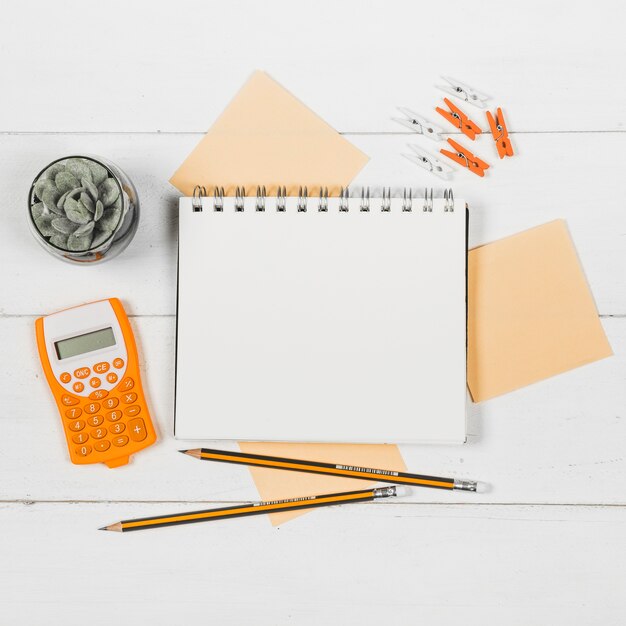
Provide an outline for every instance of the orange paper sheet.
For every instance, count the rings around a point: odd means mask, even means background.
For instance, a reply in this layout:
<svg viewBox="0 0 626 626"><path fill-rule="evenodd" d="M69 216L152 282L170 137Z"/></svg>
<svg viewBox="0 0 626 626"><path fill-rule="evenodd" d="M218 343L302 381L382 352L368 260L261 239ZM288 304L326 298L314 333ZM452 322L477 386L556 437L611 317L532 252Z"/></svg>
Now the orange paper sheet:
<svg viewBox="0 0 626 626"><path fill-rule="evenodd" d="M249 194L256 193L257 185L265 185L268 195L275 194L279 185L287 186L287 194L297 194L299 186L307 186L310 195L317 194L320 186L327 186L330 192L338 192L340 186L347 186L368 161L368 157L349 142L290 93L263 72L257 70L242 88L205 136L169 181L187 196L192 195L195 185L203 185L211 195L215 186L223 186L227 195L234 195L235 187L243 184Z"/></svg>
<svg viewBox="0 0 626 626"><path fill-rule="evenodd" d="M595 304L564 220L557 220L469 251L468 263L468 385L473 401L480 402L569 370L612 355L612 351L599 319Z"/></svg>
<svg viewBox="0 0 626 626"><path fill-rule="evenodd" d="M407 470L399 450L398 446L384 444L376 445L354 444L319 444L295 443L239 442L240 450L245 453L262 454L299 459L402 471ZM262 500L271 500L363 489L376 484L369 481L287 471L250 467L250 471ZM299 516L308 511L289 511L270 514L271 523L275 526Z"/></svg>

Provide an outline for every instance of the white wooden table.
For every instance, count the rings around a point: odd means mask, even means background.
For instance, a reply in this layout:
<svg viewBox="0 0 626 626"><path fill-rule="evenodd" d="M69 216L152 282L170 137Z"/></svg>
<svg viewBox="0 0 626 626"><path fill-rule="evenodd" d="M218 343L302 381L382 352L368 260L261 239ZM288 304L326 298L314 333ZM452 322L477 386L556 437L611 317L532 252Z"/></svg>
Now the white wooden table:
<svg viewBox="0 0 626 626"><path fill-rule="evenodd" d="M5 2L0 25L0 259L2 270L0 337L2 356L0 435L0 622L11 625L148 623L293 624L623 624L626 620L626 218L624 187L626 101L624 3L615 1L553 3L537 0L518 2L255 2L34 2ZM470 199L472 246L557 218L566 218L616 356L485 403L469 407L469 443L460 447L403 447L407 466L416 471L483 479L494 487L482 495L418 491L407 501L321 509L276 529L263 517L126 535L96 532L96 527L120 519L258 498L246 468L195 463L174 451L185 444L172 438L177 196L167 179L254 68L266 70L372 157L356 184L438 186L438 182L400 157L409 136L389 119L400 104L429 113L441 95L432 87L439 74L450 74L488 93L505 108L518 156L494 165L485 181L459 170L453 182L456 193ZM151 407L161 440L123 469L69 464L59 421L37 359L33 328L36 316L80 302L110 296L123 298L137 334ZM68 266L52 259L33 240L26 223L26 194L33 177L52 158L80 152L100 154L118 163L135 181L143 204L140 230L126 253L109 263L90 268Z"/></svg>

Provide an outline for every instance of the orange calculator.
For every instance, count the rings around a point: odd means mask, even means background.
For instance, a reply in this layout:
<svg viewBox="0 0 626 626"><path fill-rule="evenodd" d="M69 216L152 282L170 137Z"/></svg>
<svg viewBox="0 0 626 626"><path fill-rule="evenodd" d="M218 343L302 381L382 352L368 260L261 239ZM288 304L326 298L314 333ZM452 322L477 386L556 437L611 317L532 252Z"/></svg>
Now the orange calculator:
<svg viewBox="0 0 626 626"><path fill-rule="evenodd" d="M131 455L155 442L156 434L150 418L141 383L136 346L130 324L120 301L114 298L81 305L36 319L36 334L39 354L45 374L60 411L71 461L76 464L104 463L111 468L127 464Z"/></svg>

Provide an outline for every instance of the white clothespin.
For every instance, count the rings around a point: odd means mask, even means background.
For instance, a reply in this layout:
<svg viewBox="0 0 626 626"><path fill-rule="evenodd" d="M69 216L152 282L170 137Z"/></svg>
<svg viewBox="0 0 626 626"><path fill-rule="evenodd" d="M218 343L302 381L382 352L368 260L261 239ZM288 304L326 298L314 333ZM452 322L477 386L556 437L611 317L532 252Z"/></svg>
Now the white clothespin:
<svg viewBox="0 0 626 626"><path fill-rule="evenodd" d="M402 154L404 157L442 179L447 180L453 171L451 167L417 146L413 144L406 144L413 152L412 154Z"/></svg>
<svg viewBox="0 0 626 626"><path fill-rule="evenodd" d="M406 116L405 118L394 117L391 119L410 129L425 136L434 141L441 141L442 139L441 135L444 131L443 129L425 118L404 107L398 107L398 110Z"/></svg>
<svg viewBox="0 0 626 626"><path fill-rule="evenodd" d="M441 78L449 83L448 85L436 85L437 88L443 91L475 106L479 108L486 108L486 102L490 97L475 90L471 87L454 79L442 75Z"/></svg>

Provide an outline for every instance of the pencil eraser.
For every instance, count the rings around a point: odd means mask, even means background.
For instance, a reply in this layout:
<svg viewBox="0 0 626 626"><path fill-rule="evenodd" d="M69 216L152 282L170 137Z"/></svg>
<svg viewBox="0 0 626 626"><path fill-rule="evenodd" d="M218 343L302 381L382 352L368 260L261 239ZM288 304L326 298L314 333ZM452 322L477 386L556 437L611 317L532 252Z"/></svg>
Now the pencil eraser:
<svg viewBox="0 0 626 626"><path fill-rule="evenodd" d="M396 485L396 496L399 497L403 497L407 496L411 494L411 490L409 486L399 485L401 486Z"/></svg>
<svg viewBox="0 0 626 626"><path fill-rule="evenodd" d="M491 485L488 483L480 481L477 481L476 486L476 493L487 493L491 491Z"/></svg>

